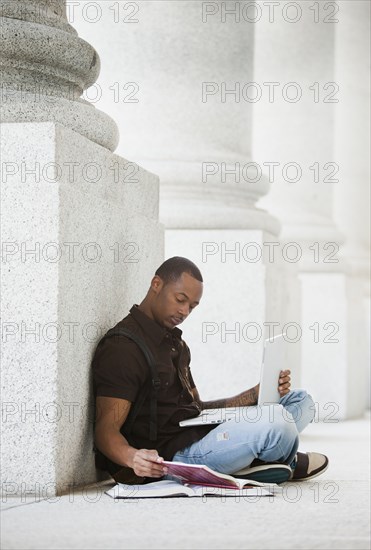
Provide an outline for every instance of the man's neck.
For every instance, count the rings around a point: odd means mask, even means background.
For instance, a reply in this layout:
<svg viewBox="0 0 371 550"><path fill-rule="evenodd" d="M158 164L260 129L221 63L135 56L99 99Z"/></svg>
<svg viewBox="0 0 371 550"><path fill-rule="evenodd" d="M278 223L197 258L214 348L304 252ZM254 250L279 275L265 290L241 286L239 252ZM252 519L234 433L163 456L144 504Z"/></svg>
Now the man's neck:
<svg viewBox="0 0 371 550"><path fill-rule="evenodd" d="M155 320L151 311L151 309L147 300L145 299L138 305L138 309L153 321Z"/></svg>

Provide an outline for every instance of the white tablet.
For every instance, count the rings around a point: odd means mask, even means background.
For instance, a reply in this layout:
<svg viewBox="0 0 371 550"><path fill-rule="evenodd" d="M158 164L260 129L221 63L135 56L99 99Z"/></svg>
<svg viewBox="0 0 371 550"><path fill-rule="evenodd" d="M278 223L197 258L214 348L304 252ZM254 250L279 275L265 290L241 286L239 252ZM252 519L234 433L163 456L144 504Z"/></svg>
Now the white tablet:
<svg viewBox="0 0 371 550"><path fill-rule="evenodd" d="M280 395L278 391L279 377L281 370L286 370L286 349L287 343L284 338L287 333L282 333L270 339L266 339L264 344L263 359L261 369L260 386L259 390L258 405L271 404L277 404L280 399Z"/></svg>

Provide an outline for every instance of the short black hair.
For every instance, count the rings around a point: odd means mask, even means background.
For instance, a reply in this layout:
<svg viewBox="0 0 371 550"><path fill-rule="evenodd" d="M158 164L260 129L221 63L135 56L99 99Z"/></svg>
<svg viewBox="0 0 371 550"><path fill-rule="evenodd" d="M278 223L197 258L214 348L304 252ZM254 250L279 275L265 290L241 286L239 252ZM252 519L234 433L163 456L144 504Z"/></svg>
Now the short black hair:
<svg viewBox="0 0 371 550"><path fill-rule="evenodd" d="M159 276L166 284L170 282L174 282L178 280L184 272L187 273L197 280L203 283L203 279L199 269L193 262L188 259L183 257L176 256L166 260L166 261L162 263L156 271L155 275Z"/></svg>

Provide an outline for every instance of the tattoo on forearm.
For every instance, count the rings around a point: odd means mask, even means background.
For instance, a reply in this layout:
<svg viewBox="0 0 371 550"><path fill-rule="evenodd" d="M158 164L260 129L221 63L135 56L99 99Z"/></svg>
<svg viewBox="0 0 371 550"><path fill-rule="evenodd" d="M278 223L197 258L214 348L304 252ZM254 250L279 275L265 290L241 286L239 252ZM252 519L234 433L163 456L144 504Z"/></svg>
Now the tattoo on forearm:
<svg viewBox="0 0 371 550"><path fill-rule="evenodd" d="M201 403L202 407L202 409L210 409L225 408L227 405L227 399L220 399L218 400L206 401Z"/></svg>
<svg viewBox="0 0 371 550"><path fill-rule="evenodd" d="M257 404L258 394L257 388L256 386L239 394L233 397L203 402L201 403L202 409L211 408L217 408L234 407L251 406Z"/></svg>
<svg viewBox="0 0 371 550"><path fill-rule="evenodd" d="M257 392L255 387L252 388L238 395L227 400L227 407L234 407L249 406L256 405L258 396Z"/></svg>

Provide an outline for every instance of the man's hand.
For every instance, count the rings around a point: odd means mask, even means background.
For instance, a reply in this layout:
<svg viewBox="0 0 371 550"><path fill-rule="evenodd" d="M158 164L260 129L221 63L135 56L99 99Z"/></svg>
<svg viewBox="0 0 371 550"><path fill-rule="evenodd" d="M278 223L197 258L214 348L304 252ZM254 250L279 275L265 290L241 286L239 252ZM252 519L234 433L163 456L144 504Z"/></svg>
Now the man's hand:
<svg viewBox="0 0 371 550"><path fill-rule="evenodd" d="M278 389L279 392L281 397L282 397L287 394L290 390L291 382L291 376L290 378L291 371L289 370L284 370L280 372L280 373Z"/></svg>
<svg viewBox="0 0 371 550"><path fill-rule="evenodd" d="M132 452L130 458L128 461L128 466L132 468L136 475L143 477L153 477L155 478L164 476L167 472L167 468L161 464L164 459L157 454L159 453L155 450L140 449L136 449L132 448Z"/></svg>
<svg viewBox="0 0 371 550"><path fill-rule="evenodd" d="M97 414L95 432L95 441L98 449L108 458L119 465L131 468L138 477L150 477L159 478L166 474L165 467L162 466L163 458L159 456L156 450L139 449L132 447L121 433L120 429L126 420L131 407L131 402L121 399L108 397L98 396L96 403Z"/></svg>

